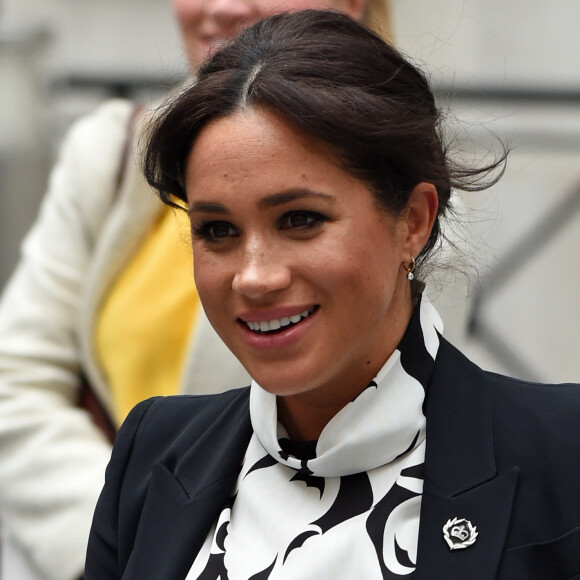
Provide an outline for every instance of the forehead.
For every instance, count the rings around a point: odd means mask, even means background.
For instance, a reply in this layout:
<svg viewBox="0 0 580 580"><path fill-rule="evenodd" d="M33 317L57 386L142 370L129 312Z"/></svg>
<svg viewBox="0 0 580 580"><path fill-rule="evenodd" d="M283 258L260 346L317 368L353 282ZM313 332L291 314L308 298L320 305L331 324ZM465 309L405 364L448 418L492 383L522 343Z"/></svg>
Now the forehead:
<svg viewBox="0 0 580 580"><path fill-rule="evenodd" d="M324 144L296 129L279 114L259 106L248 106L233 113L210 121L199 133L192 148L192 154L204 153L208 148L215 149L231 145L235 147L244 142L254 150L258 150L267 147L281 146L285 144L292 149L304 149L309 151L325 149ZM247 149L238 150L240 154L248 153Z"/></svg>
<svg viewBox="0 0 580 580"><path fill-rule="evenodd" d="M340 180L355 180L352 176L340 167L326 144L300 132L276 113L257 108L248 108L212 121L202 129L194 143L188 159L186 177L186 186L188 197L210 187L221 187L225 183L233 181L260 184L265 187L283 187L284 183L315 185L325 179L330 183Z"/></svg>

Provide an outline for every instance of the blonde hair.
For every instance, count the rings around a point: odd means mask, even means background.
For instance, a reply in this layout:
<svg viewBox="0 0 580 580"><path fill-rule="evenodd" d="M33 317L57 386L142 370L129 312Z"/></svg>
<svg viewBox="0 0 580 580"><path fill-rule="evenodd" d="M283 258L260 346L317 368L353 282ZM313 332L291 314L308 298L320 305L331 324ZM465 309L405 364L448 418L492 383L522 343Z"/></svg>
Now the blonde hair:
<svg viewBox="0 0 580 580"><path fill-rule="evenodd" d="M366 6L365 13L362 19L363 23L382 36L387 41L392 40L392 24L390 16L389 0L368 0Z"/></svg>

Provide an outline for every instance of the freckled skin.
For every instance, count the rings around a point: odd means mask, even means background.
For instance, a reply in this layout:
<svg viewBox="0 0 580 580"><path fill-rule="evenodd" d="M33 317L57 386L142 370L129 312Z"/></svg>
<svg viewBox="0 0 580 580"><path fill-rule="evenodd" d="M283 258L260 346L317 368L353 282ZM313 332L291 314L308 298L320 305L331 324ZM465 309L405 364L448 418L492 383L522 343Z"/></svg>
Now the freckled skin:
<svg viewBox="0 0 580 580"><path fill-rule="evenodd" d="M415 209L398 218L378 209L367 186L336 164L324 144L299 133L276 114L252 108L214 121L203 129L192 149L187 166L186 187L194 233L204 224L225 223L234 233L216 241L193 235L194 270L197 289L213 327L262 387L278 395L279 417L294 438L316 438L326 423L370 382L397 345L412 313L410 288L403 265L420 250L428 235L437 201L419 204L426 217L419 219ZM304 329L297 340L282 347L263 350L254 348L247 340L247 328L239 319L244 312L263 312L297 305L316 311L300 323ZM306 228L285 227L287 216L311 211L325 218ZM271 207L264 200L291 190L301 190L302 197ZM194 208L217 203L222 210L217 213Z"/></svg>

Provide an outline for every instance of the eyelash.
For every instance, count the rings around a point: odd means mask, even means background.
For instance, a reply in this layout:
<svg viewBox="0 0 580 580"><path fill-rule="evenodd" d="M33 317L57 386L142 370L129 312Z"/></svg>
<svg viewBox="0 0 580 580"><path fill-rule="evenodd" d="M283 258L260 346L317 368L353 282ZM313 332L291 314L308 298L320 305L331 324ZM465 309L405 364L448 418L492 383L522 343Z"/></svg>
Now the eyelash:
<svg viewBox="0 0 580 580"><path fill-rule="evenodd" d="M216 244L221 243L225 240L232 237L239 237L239 232L231 223L224 221L208 221L200 224L192 229L192 235L197 239ZM216 235L215 228L220 226L225 227L232 231L236 231L233 236L229 234L220 236Z"/></svg>
<svg viewBox="0 0 580 580"><path fill-rule="evenodd" d="M307 232L318 227L328 220L329 218L317 212L308 210L293 210L282 215L277 224L279 230L294 230L300 232ZM237 227L226 221L221 221L208 221L200 224L192 229L192 235L196 238L212 244L218 244L223 243L228 239L235 237L239 237L240 233ZM229 232L225 235L216 235L216 227L228 228ZM303 223L296 225L292 225L292 221L299 217Z"/></svg>
<svg viewBox="0 0 580 580"><path fill-rule="evenodd" d="M308 210L297 210L295 211L290 211L284 214L279 221L278 224L279 229L295 229L305 231L315 228L328 220L326 216L317 212ZM308 220L308 223L292 226L284 226L283 223L297 217Z"/></svg>

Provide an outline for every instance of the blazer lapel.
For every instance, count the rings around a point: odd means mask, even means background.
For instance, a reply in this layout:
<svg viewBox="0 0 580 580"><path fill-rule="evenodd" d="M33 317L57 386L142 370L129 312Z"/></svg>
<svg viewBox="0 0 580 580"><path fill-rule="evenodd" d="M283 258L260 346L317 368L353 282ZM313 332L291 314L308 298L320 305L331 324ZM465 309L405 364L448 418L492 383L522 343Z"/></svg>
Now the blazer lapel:
<svg viewBox="0 0 580 580"><path fill-rule="evenodd" d="M247 397L236 398L209 427L201 433L184 433L184 441L194 441L182 455L179 451L173 455L183 458L172 468L170 458L159 462L154 466L133 549L123 576L123 580L140 580L144 578L162 578L166 580L184 580L210 529L234 489L244 455L252 432ZM196 425L192 425L192 430L196 431Z"/></svg>
<svg viewBox="0 0 580 580"><path fill-rule="evenodd" d="M417 568L414 579L421 580L436 578L463 578L489 580L496 577L507 533L518 475L517 467L498 476L467 491L454 495L444 493L432 482L425 481L425 488L422 501L417 564ZM443 530L446 523L454 518L467 519L476 529L477 535L474 544L463 549L450 549L444 539Z"/></svg>
<svg viewBox="0 0 580 580"><path fill-rule="evenodd" d="M424 492L422 502L416 574L416 580L451 577L488 580L496 576L508 530L519 471L515 466L498 475L496 469L493 444L493 410L490 396L485 387L485 374L442 339L433 376L427 392L425 408L427 427ZM473 544L463 549L450 549L444 538L443 528L452 518L467 519L476 529L477 535Z"/></svg>
<svg viewBox="0 0 580 580"><path fill-rule="evenodd" d="M143 511L139 529L132 554L123 576L124 580L140 580L144 578L162 578L166 580L184 580L211 526L217 518L220 508L228 498L236 481L236 477L232 474L215 484L214 488L202 494L190 498L178 479L160 463L154 467L148 495Z"/></svg>

